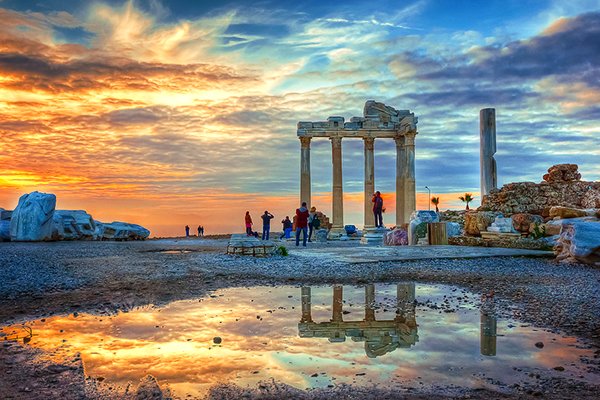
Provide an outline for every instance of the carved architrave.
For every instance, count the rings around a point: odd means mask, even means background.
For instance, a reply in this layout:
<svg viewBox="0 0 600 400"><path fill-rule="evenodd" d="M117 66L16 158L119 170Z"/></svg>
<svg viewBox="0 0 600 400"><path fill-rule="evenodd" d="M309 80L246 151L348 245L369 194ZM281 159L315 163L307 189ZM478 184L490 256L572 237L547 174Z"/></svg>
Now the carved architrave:
<svg viewBox="0 0 600 400"><path fill-rule="evenodd" d="M375 138L371 137L364 137L363 139L365 148L366 150L373 151L374 149L374 142Z"/></svg>

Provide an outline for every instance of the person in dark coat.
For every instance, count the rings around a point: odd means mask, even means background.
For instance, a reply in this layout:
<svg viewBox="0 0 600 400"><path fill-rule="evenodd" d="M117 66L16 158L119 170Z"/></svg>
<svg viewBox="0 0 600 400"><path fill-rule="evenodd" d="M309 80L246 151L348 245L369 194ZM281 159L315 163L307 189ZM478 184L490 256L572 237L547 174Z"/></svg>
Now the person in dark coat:
<svg viewBox="0 0 600 400"><path fill-rule="evenodd" d="M379 228L379 227L383 227L383 221L382 217L383 209L383 200L379 191L377 191L373 196L372 200L373 204L373 211L375 219L375 226Z"/></svg>
<svg viewBox="0 0 600 400"><path fill-rule="evenodd" d="M263 221L263 225L262 240L269 240L270 226L271 219L275 217L267 211L265 211L263 215L261 217Z"/></svg>
<svg viewBox="0 0 600 400"><path fill-rule="evenodd" d="M307 230L309 214L309 211L306 206L308 204L305 202L303 202L300 208L296 210L296 246L300 246L299 245L300 232L302 231L303 235L303 246L306 247L307 237Z"/></svg>

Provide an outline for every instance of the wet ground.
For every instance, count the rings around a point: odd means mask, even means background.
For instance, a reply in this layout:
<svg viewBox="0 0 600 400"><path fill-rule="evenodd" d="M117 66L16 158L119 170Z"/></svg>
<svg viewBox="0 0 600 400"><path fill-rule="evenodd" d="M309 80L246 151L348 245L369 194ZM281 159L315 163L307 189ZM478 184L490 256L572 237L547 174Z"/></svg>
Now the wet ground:
<svg viewBox="0 0 600 400"><path fill-rule="evenodd" d="M330 258L308 252L264 259L225 256L223 241L153 241L141 243L91 243L9 244L0 248L0 268L4 274L0 287L0 322L6 339L0 349L0 384L6 398L124 398L148 374L155 375L161 388L168 387L177 398L207 395L211 398L399 398L439 398L449 396L477 398L594 398L599 387L598 356L598 293L599 271L578 265L563 266L544 259L518 258L488 258L355 263ZM494 290L495 312L480 313L481 295ZM411 297L406 285L414 284L414 303ZM306 313L309 287L311 311Z"/></svg>

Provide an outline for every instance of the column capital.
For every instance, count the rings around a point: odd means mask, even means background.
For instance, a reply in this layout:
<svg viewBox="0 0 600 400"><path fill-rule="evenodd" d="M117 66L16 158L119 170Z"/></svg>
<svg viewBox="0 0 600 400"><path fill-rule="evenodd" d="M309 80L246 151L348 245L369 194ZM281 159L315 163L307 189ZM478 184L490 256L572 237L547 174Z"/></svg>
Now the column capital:
<svg viewBox="0 0 600 400"><path fill-rule="evenodd" d="M371 137L365 137L363 138L365 149L372 151L374 150L374 142L375 138Z"/></svg>
<svg viewBox="0 0 600 400"><path fill-rule="evenodd" d="M409 131L411 132L407 132L405 136L405 142L407 146L413 146L415 145L415 141L416 131Z"/></svg>
<svg viewBox="0 0 600 400"><path fill-rule="evenodd" d="M301 143L301 147L304 148L310 148L310 144L312 137L308 136L302 136L300 137L299 138Z"/></svg>
<svg viewBox="0 0 600 400"><path fill-rule="evenodd" d="M394 139L395 142L397 147L401 147L405 146L406 143L405 136L398 136L394 137Z"/></svg>
<svg viewBox="0 0 600 400"><path fill-rule="evenodd" d="M329 138L332 143L333 146L336 147L341 147L342 137L336 136Z"/></svg>

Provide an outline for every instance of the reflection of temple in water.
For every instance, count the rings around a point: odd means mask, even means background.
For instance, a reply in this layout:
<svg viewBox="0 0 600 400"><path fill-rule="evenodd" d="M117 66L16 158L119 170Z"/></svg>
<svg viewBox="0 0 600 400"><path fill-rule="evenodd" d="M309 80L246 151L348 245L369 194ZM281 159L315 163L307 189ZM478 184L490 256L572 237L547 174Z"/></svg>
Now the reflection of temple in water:
<svg viewBox="0 0 600 400"><path fill-rule="evenodd" d="M317 337L328 338L330 342L344 342L348 336L355 342L365 341L365 351L368 357L373 358L393 351L398 348L408 348L415 344L418 340L415 312L415 283L402 283L397 285L397 298L396 317L392 320L376 320L374 307L375 293L375 286L371 284L365 286L365 312L363 320L353 321L344 321L342 308L343 286L337 285L333 287L333 311L332 319L328 322L313 322L311 314L311 287L301 287L302 317L298 325L299 337Z"/></svg>

